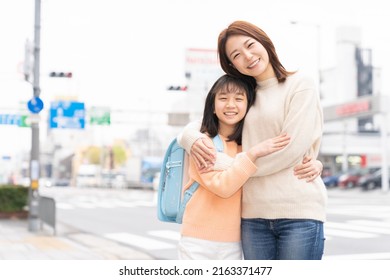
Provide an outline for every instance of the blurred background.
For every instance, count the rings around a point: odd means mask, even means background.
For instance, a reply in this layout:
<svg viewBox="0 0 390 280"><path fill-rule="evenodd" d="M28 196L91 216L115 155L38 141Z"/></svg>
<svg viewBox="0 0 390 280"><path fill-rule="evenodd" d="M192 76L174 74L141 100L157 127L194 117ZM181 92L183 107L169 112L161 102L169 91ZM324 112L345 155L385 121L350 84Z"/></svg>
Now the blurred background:
<svg viewBox="0 0 390 280"><path fill-rule="evenodd" d="M281 60L287 69L303 71L317 80L325 116L324 137L320 157L326 168L324 175L336 175L361 169L373 171L382 166L384 148L380 130L387 122L389 84L385 78L389 73L389 35L382 29L389 24L388 11L381 1L301 1L243 1L238 4L233 1L141 1L132 3L122 0L107 1L43 0L41 4L40 53L40 98L45 106L39 114L29 112L27 104L32 97L34 30L34 1L18 0L1 5L0 27L3 38L0 54L0 90L3 96L0 107L0 156L0 181L28 182L31 142L31 130L28 125L39 117L40 135L40 177L47 178L55 184L77 185L77 175L101 174L98 185L108 176L118 175L124 183L151 182L167 145L187 122L201 117L204 98L213 81L221 74L216 54L216 45L218 33L231 22L240 19L250 21L264 29L273 40Z"/></svg>
<svg viewBox="0 0 390 280"><path fill-rule="evenodd" d="M323 179L328 188L372 190L379 189L388 192L388 159L389 152L388 129L390 84L387 78L390 74L390 36L385 28L390 25L389 8L380 0L347 0L343 1L301 0L244 0L240 1L222 0L149 0L137 1L115 0L42 0L40 10L39 42L40 64L39 77L34 77L34 58L37 9L33 0L13 0L0 3L0 33L3 37L0 47L0 183L30 186L31 170L39 176L39 188L45 193L46 187L66 187L70 189L87 189L152 190L156 188L163 155L167 146L188 122L201 118L205 96L215 79L222 74L216 52L218 34L234 20L245 20L260 26L273 40L279 57L286 69L300 71L313 77L317 83L325 120L324 133L319 158L324 164ZM32 164L32 124L39 126L38 160ZM33 99L33 84L39 78L41 105ZM68 209L66 204L57 203L57 208ZM52 188L51 195L56 196Z"/></svg>

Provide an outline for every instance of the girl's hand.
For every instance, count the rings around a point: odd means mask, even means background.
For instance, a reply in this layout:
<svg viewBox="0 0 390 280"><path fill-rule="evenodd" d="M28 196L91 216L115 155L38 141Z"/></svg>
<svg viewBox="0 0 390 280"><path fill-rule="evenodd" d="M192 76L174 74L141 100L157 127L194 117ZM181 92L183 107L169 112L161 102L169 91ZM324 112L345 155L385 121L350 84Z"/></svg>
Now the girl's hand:
<svg viewBox="0 0 390 280"><path fill-rule="evenodd" d="M278 136L273 138L271 138L259 143L250 149L248 150L247 154L250 159L254 162L258 157L262 157L280 150L284 148L289 144L290 140L290 136L287 135L287 133L283 133Z"/></svg>
<svg viewBox="0 0 390 280"><path fill-rule="evenodd" d="M317 177L321 175L323 168L323 166L321 162L317 160L312 160L312 158L307 156L303 158L302 164L298 165L294 168L294 175L298 177L298 179L306 179L306 182L310 182L314 181Z"/></svg>
<svg viewBox="0 0 390 280"><path fill-rule="evenodd" d="M212 167L215 161L216 155L216 151L213 144L212 140L208 138L199 138L193 145L191 148L191 152L190 152L199 170L203 170L203 171Z"/></svg>

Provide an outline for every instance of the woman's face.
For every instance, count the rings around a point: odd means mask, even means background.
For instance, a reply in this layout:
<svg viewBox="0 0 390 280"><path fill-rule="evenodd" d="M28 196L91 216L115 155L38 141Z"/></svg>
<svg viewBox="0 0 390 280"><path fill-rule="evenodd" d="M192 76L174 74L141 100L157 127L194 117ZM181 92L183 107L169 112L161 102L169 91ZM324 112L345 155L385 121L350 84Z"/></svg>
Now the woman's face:
<svg viewBox="0 0 390 280"><path fill-rule="evenodd" d="M242 35L233 35L228 38L226 42L226 53L229 59L235 68L241 73L245 75L254 77L258 81L262 81L276 76L275 75L272 66L269 62L269 58L268 54L266 50L261 43L254 39L254 38Z"/></svg>

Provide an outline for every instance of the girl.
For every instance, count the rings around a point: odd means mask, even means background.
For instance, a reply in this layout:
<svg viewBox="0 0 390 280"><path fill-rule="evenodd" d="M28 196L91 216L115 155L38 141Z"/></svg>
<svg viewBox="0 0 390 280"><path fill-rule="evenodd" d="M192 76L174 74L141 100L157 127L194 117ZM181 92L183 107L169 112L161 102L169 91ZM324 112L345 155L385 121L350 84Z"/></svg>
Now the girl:
<svg viewBox="0 0 390 280"><path fill-rule="evenodd" d="M257 172L244 184L242 204L242 245L245 259L322 259L324 244L323 222L325 221L326 189L316 170L309 171L310 162L301 164L294 168L305 156L316 158L319 152L323 123L322 110L316 88L312 80L285 69L279 60L272 42L265 32L256 26L245 21L235 21L220 33L218 40L218 51L221 67L228 74L247 82L256 88L256 100L247 115L242 132L242 146L244 151L248 151L255 144L285 132L292 137L291 143L283 150L256 159ZM194 130L186 129L183 134L180 143L188 151L193 147L191 154L197 164L206 165L214 160L214 151L207 139L195 140L203 136ZM230 166L227 161L218 157L214 166ZM308 180L297 180L308 175L312 178ZM297 178L292 174L300 174Z"/></svg>

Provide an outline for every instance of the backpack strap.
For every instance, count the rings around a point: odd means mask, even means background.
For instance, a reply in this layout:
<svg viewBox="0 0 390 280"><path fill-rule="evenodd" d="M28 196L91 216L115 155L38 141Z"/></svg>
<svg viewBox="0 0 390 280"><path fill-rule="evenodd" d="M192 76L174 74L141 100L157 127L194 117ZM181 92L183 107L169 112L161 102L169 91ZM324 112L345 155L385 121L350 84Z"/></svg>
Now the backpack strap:
<svg viewBox="0 0 390 280"><path fill-rule="evenodd" d="M176 219L176 222L180 224L182 223L182 220L186 206L188 202L191 198L192 196L198 188L199 187L199 183L195 181L191 185L184 193ZM213 142L216 148L217 152L223 152L223 148L224 146L222 140L219 135L217 135L213 138Z"/></svg>
<svg viewBox="0 0 390 280"><path fill-rule="evenodd" d="M186 205L191 198L193 194L198 188L199 187L199 183L197 182L193 182L190 187L186 190L183 196L178 213L176 218L176 222L180 224L182 223L182 220L186 206Z"/></svg>
<svg viewBox="0 0 390 280"><path fill-rule="evenodd" d="M217 152L223 152L224 148L223 142L219 135L218 134L213 138L213 142L216 148Z"/></svg>

